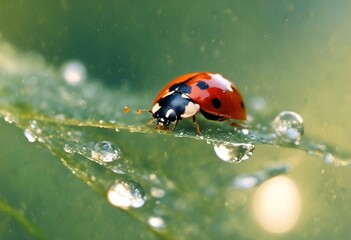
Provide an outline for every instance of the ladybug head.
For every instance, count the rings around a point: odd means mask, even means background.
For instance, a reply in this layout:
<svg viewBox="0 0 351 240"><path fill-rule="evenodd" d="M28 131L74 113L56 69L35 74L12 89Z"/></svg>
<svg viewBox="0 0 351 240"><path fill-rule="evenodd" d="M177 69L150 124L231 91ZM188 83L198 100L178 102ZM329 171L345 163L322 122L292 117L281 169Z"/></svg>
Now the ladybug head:
<svg viewBox="0 0 351 240"><path fill-rule="evenodd" d="M170 123L175 122L177 119L177 115L174 109L171 108L167 106L160 106L157 102L153 107L151 111L152 114L155 119L156 117L156 128L166 130L164 129L169 129L169 127Z"/></svg>

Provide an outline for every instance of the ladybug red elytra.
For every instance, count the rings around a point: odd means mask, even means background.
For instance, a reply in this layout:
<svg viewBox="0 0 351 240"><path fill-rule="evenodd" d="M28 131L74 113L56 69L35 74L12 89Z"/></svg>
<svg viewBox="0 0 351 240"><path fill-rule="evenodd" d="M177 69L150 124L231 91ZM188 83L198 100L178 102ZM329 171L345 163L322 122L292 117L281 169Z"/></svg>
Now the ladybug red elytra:
<svg viewBox="0 0 351 240"><path fill-rule="evenodd" d="M235 85L218 73L204 72L196 72L187 74L179 77L170 82L157 96L154 101L152 109L150 111L156 120L156 129L168 129L171 123L175 124L173 130L175 130L180 119L192 118L198 133L201 134L200 129L196 121L195 116L200 111L205 118L216 121L221 121L229 119L242 120L246 120L246 109L241 95Z"/></svg>

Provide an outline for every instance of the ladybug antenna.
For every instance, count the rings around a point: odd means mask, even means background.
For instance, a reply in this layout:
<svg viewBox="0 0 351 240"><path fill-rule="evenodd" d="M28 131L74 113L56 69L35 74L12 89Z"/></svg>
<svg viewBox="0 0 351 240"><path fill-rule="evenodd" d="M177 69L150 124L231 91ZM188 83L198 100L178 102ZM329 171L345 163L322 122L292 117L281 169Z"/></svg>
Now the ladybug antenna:
<svg viewBox="0 0 351 240"><path fill-rule="evenodd" d="M146 112L150 112L152 115L152 111L149 109L138 109L137 111L136 109L136 114L140 115L141 113Z"/></svg>

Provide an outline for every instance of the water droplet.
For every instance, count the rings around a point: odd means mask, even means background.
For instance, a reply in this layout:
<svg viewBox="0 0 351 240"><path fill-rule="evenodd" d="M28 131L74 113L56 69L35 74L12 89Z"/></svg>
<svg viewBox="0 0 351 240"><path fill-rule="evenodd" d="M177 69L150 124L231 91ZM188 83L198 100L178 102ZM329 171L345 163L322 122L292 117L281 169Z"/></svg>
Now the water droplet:
<svg viewBox="0 0 351 240"><path fill-rule="evenodd" d="M16 118L10 115L6 115L5 114L4 119L6 122L12 124L10 123L16 122Z"/></svg>
<svg viewBox="0 0 351 240"><path fill-rule="evenodd" d="M62 68L62 74L67 83L73 86L79 85L80 84L85 81L87 74L85 66L80 62L78 61L68 61Z"/></svg>
<svg viewBox="0 0 351 240"><path fill-rule="evenodd" d="M303 121L302 117L298 114L294 112L286 111L279 113L273 121L272 124L272 128L275 133L277 140L283 143L294 144L298 144L304 133L304 128Z"/></svg>
<svg viewBox="0 0 351 240"><path fill-rule="evenodd" d="M247 135L249 134L249 129L241 129L242 134Z"/></svg>
<svg viewBox="0 0 351 240"><path fill-rule="evenodd" d="M74 153L75 152L73 147L67 144L65 144L64 149L65 152L70 153Z"/></svg>
<svg viewBox="0 0 351 240"><path fill-rule="evenodd" d="M279 175L284 174L288 172L289 168L286 164L282 164L277 166L265 169L266 170L256 172L251 174L242 174L237 176L233 181L234 186L239 189L249 189L254 187L260 184L269 179Z"/></svg>
<svg viewBox="0 0 351 240"><path fill-rule="evenodd" d="M118 180L113 183L109 189L107 196L108 199L111 204L115 206L119 207L123 209L127 209L131 207L134 208L138 208L144 205L146 200L146 199L143 187L138 183L132 180L126 180L122 181Z"/></svg>
<svg viewBox="0 0 351 240"><path fill-rule="evenodd" d="M257 185L258 185L259 181L260 180L256 177L252 175L240 175L234 179L234 184L237 188L242 189L249 189Z"/></svg>
<svg viewBox="0 0 351 240"><path fill-rule="evenodd" d="M165 190L164 190L160 188L152 187L151 190L151 195L156 198L160 198L164 197L165 193L166 193Z"/></svg>
<svg viewBox="0 0 351 240"><path fill-rule="evenodd" d="M152 216L148 218L148 224L152 227L156 229L160 229L165 227L165 225L164 220L160 217L158 217Z"/></svg>
<svg viewBox="0 0 351 240"><path fill-rule="evenodd" d="M160 183L160 181L157 176L157 175L153 173L148 176L148 177L152 182L156 183Z"/></svg>
<svg viewBox="0 0 351 240"><path fill-rule="evenodd" d="M246 144L240 143L222 143L220 144L216 144L214 145L214 149L218 157L222 160L226 162L233 162L237 163L250 158L253 154L253 152L255 147L253 144L247 143Z"/></svg>
<svg viewBox="0 0 351 240"><path fill-rule="evenodd" d="M106 163L108 162L112 162L120 158L121 153L120 149L110 142L106 141L102 141L95 144L91 151L91 157L95 160Z"/></svg>
<svg viewBox="0 0 351 240"><path fill-rule="evenodd" d="M28 141L32 143L36 141L37 139L38 138L34 135L32 133L30 130L26 129L24 132L24 134Z"/></svg>
<svg viewBox="0 0 351 240"><path fill-rule="evenodd" d="M323 161L328 164L330 164L334 162L335 162L335 157L330 153L325 153L323 157Z"/></svg>
<svg viewBox="0 0 351 240"><path fill-rule="evenodd" d="M126 105L123 109L123 110L125 113L129 113L130 111L129 107L127 106Z"/></svg>

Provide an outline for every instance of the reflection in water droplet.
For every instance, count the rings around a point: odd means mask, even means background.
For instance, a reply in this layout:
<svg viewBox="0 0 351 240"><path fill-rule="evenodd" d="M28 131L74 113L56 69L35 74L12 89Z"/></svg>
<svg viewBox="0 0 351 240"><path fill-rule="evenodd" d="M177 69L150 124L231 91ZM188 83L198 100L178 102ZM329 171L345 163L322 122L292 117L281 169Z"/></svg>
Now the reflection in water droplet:
<svg viewBox="0 0 351 240"><path fill-rule="evenodd" d="M73 85L78 85L85 81L87 75L85 66L80 62L78 61L68 61L62 68L62 73L64 78L68 84Z"/></svg>
<svg viewBox="0 0 351 240"><path fill-rule="evenodd" d="M107 197L110 203L115 206L119 207L123 209L127 209L131 207L134 208L138 208L144 205L146 200L145 193L143 187L138 183L132 180L127 180L121 181L117 180L117 181L113 183L108 192Z"/></svg>
<svg viewBox="0 0 351 240"><path fill-rule="evenodd" d="M31 133L27 128L24 132L24 134L28 141L32 143L36 141L37 137Z"/></svg>
<svg viewBox="0 0 351 240"><path fill-rule="evenodd" d="M102 141L95 144L91 151L91 157L95 160L107 163L108 162L112 162L120 158L121 151L120 150L120 149L110 142L106 141Z"/></svg>
<svg viewBox="0 0 351 240"><path fill-rule="evenodd" d="M214 144L214 149L218 157L222 160L226 162L235 162L237 163L250 158L253 154L254 149L255 147L254 145L249 143L244 144L238 143L240 144L234 143L223 143L219 144Z"/></svg>
<svg viewBox="0 0 351 240"><path fill-rule="evenodd" d="M148 224L152 227L156 229L160 229L165 227L165 225L164 220L160 217L158 217L152 216L148 218Z"/></svg>
<svg viewBox="0 0 351 240"><path fill-rule="evenodd" d="M286 111L279 113L273 121L272 124L272 128L276 135L278 141L289 144L298 144L304 133L304 128L303 121L302 117L298 114L294 112Z"/></svg>

